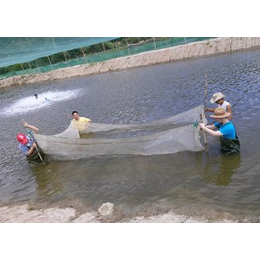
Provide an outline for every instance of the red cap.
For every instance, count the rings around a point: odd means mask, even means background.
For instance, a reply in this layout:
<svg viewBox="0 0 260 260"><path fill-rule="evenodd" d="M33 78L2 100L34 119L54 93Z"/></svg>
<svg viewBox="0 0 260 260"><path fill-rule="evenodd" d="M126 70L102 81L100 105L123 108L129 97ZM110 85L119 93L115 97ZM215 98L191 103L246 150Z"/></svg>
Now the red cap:
<svg viewBox="0 0 260 260"><path fill-rule="evenodd" d="M22 144L26 144L28 141L27 137L23 134L21 133L19 133L19 135L18 133L16 137L18 141Z"/></svg>

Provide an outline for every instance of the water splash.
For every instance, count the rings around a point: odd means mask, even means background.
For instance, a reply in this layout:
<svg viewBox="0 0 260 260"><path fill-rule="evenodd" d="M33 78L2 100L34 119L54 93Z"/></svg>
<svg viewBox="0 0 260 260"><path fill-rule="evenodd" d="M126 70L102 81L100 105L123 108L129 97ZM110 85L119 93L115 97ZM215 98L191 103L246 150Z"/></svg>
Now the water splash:
<svg viewBox="0 0 260 260"><path fill-rule="evenodd" d="M37 94L38 98L35 97L35 95L27 96L29 97L22 98L16 101L11 105L3 109L1 114L4 116L7 116L19 114L23 114L50 106L55 103L58 102L67 100L72 99L77 97L80 91L80 89L74 89L76 90L58 91L50 91L43 93Z"/></svg>

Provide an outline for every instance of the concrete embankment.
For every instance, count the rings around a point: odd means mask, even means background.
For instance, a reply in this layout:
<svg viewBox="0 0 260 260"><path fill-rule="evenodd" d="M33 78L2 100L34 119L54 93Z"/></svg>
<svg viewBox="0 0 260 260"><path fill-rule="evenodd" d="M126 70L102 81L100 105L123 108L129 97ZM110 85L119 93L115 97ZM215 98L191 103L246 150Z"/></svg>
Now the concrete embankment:
<svg viewBox="0 0 260 260"><path fill-rule="evenodd" d="M260 48L260 37L227 37L223 38L220 38L198 42L188 44L159 50L151 51L135 55L115 59L97 63L82 65L59 69L47 73L30 75L17 76L1 80L0 83L0 87L5 87L40 82L58 79L63 79L72 77L89 75L134 68L136 67L153 65L163 63L173 62L179 60L194 58L231 52L256 48Z"/></svg>

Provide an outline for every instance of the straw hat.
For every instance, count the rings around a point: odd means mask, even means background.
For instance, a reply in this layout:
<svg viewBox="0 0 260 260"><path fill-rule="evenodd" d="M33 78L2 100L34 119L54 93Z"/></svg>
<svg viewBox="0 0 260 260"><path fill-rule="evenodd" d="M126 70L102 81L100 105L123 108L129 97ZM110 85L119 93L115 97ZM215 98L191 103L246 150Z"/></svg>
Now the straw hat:
<svg viewBox="0 0 260 260"><path fill-rule="evenodd" d="M229 117L231 113L225 111L225 109L221 107L219 107L214 110L214 115L210 115L210 117L215 118L221 118L219 119Z"/></svg>
<svg viewBox="0 0 260 260"><path fill-rule="evenodd" d="M210 104L211 102L212 104L225 97L225 95L224 95L220 92L216 93L215 93L210 100Z"/></svg>

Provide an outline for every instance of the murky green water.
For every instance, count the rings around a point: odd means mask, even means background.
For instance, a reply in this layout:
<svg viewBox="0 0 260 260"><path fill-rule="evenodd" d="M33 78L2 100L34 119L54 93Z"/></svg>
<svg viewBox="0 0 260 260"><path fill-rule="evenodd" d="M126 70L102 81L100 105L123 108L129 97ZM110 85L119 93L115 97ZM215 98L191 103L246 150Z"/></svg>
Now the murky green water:
<svg viewBox="0 0 260 260"><path fill-rule="evenodd" d="M7 204L21 202L32 202L40 206L57 205L71 205L86 210L96 210L105 202L112 202L128 216L142 212L157 213L172 210L181 214L196 215L208 217L213 221L230 214L239 220L259 221L260 209L260 179L258 175L260 171L259 120L260 50L255 50L217 56L110 73L10 88L0 90L0 116L2 144L0 154L0 204ZM31 167L20 152L15 138L16 132L23 132L22 119L39 127L44 134L54 134L63 131L69 125L69 117L72 110L78 110L82 116L90 117L93 122L124 124L147 122L168 117L203 103L205 78L206 72L208 76L208 88L209 98L215 92L221 91L227 95L227 100L234 105L234 122L241 140L241 154L233 156L220 155L218 139L209 136L209 154L204 153L183 152L177 154L145 157L137 156L111 157L62 162L51 162L46 165ZM39 93L40 99L36 101L32 94ZM44 102L45 96L52 102Z"/></svg>

